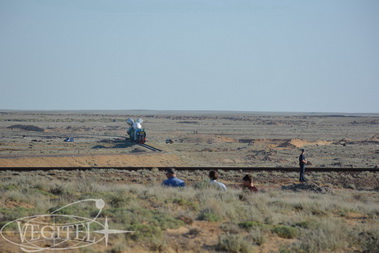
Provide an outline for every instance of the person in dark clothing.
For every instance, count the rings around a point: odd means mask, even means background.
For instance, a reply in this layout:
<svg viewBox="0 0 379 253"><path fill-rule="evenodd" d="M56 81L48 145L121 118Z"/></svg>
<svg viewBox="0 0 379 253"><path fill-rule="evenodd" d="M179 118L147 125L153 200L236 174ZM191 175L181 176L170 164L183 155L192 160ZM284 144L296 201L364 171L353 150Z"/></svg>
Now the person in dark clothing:
<svg viewBox="0 0 379 253"><path fill-rule="evenodd" d="M307 162L305 159L305 150L303 149L301 149L301 153L299 157L300 174L299 180L300 182L304 182L306 181L304 176L305 172L305 166Z"/></svg>
<svg viewBox="0 0 379 253"><path fill-rule="evenodd" d="M243 190L246 190L250 192L258 192L258 190L256 186L254 186L252 178L250 175L245 175L242 179L242 184Z"/></svg>

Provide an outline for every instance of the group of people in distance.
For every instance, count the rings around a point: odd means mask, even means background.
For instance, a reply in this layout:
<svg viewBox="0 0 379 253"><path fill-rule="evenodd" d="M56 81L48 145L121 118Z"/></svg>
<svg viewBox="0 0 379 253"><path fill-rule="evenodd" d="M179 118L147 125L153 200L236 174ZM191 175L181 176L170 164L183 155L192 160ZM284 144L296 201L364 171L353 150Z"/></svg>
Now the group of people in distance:
<svg viewBox="0 0 379 253"><path fill-rule="evenodd" d="M176 173L175 169L171 168L166 171L166 173L167 179L162 182L163 187L164 186L171 187L184 187L186 183L182 180L176 177ZM224 183L217 181L218 177L218 172L213 170L209 172L210 184L213 185L219 189L224 191L228 190ZM252 178L250 175L245 175L242 179L242 188L245 190L252 192L258 192L258 189L254 186Z"/></svg>
<svg viewBox="0 0 379 253"><path fill-rule="evenodd" d="M172 168L171 168L166 171L167 180L164 180L162 184L163 186L174 187L184 187L186 183L182 180L176 177L176 173L174 169ZM305 159L305 150L301 148L301 153L299 157L300 174L299 181L301 182L305 182L307 181L304 176L305 172L305 165L310 164L312 164L310 162ZM252 178L250 175L245 175L242 179L242 188L245 190L252 192L258 192L258 189L254 186ZM209 172L210 184L215 186L221 190L227 191L227 187L222 183L218 181L217 182L218 176L218 172L213 170Z"/></svg>

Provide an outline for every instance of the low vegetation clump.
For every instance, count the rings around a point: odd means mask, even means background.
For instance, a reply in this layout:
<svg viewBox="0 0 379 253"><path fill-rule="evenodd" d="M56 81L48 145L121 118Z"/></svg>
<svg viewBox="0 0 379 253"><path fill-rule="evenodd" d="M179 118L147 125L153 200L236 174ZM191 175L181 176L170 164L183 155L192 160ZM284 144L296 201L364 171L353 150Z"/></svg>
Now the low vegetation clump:
<svg viewBox="0 0 379 253"><path fill-rule="evenodd" d="M276 233L279 237L290 239L291 238L295 238L297 237L299 233L297 229L293 227L287 226L277 226L272 229L272 232Z"/></svg>
<svg viewBox="0 0 379 253"><path fill-rule="evenodd" d="M23 125L17 124L19 125L14 125L7 127L10 129L17 129L27 131L33 131L40 132L44 132L44 129L33 125Z"/></svg>
<svg viewBox="0 0 379 253"><path fill-rule="evenodd" d="M135 233L109 236L109 247L95 245L77 252L184 252L192 250L200 252L258 252L260 247L272 248L274 252L342 252L352 250L356 252L379 252L379 194L374 191L342 190L325 193L310 191L295 191L283 190L279 187L251 194L242 191L238 188L229 187L226 192L210 187L203 183L183 188L166 188L157 183L149 185L115 183L84 175L80 172L71 181L54 179L46 180L47 175L36 172L35 174L19 174L10 180L6 175L1 177L0 194L0 226L18 218L39 214L51 213L63 206L83 199L103 199L106 204L98 219L102 224L107 217L111 229L130 230ZM63 214L70 214L85 217L87 210L73 206L59 212ZM0 242L1 248L6 242ZM93 211L90 215L95 216Z"/></svg>
<svg viewBox="0 0 379 253"><path fill-rule="evenodd" d="M248 253L252 251L252 247L251 243L247 240L247 238L242 236L238 234L222 234L224 235L220 235L219 240L218 249L233 253Z"/></svg>

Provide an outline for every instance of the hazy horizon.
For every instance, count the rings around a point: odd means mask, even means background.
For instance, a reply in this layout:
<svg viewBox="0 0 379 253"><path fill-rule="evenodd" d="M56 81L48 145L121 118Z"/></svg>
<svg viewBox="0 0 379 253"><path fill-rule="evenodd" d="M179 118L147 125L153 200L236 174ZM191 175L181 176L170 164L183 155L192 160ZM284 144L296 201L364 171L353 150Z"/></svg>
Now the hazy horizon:
<svg viewBox="0 0 379 253"><path fill-rule="evenodd" d="M83 110L79 109L71 110L28 110L6 109L0 109L0 113L12 112L17 113L42 113L50 114L59 113L76 114L80 113L87 114L120 114L147 115L154 113L157 114L174 114L176 115L181 113L186 114L194 115L211 114L246 114L269 115L310 115L343 116L379 116L379 113L357 113L335 112L300 112L292 111L294 112L274 111L244 111L222 110L165 110L143 109L125 109L121 110L117 109L113 110Z"/></svg>
<svg viewBox="0 0 379 253"><path fill-rule="evenodd" d="M371 0L356 1L352 0L318 1L282 0L267 1L259 0L211 0L207 1L195 0L174 1L170 0L69 0L61 1L39 0L0 0L0 108L20 110L118 110L126 108L135 108L161 110L249 111L278 112L379 113L379 1Z"/></svg>

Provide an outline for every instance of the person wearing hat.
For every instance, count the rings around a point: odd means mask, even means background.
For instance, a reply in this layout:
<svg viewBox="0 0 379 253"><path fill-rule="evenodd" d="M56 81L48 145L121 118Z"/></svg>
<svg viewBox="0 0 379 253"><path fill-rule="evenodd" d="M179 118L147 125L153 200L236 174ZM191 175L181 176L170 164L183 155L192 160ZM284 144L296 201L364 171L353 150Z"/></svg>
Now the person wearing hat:
<svg viewBox="0 0 379 253"><path fill-rule="evenodd" d="M176 173L174 169L172 168L171 168L166 171L167 180L164 180L162 184L163 186L174 187L183 187L185 186L185 182L183 180L179 179L176 177Z"/></svg>
<svg viewBox="0 0 379 253"><path fill-rule="evenodd" d="M299 157L300 174L299 180L300 182L304 182L306 181L304 177L305 171L305 166L307 163L307 161L305 159L305 150L303 149L301 149L301 153Z"/></svg>

